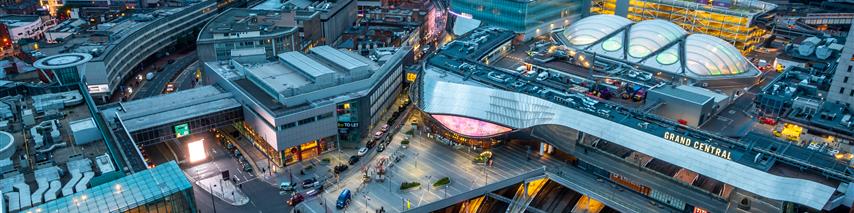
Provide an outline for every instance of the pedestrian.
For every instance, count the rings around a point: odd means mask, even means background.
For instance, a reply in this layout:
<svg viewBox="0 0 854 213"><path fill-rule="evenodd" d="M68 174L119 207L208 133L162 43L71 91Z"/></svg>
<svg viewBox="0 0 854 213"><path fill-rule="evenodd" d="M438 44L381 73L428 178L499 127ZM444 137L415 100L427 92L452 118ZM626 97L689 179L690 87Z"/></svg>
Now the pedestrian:
<svg viewBox="0 0 854 213"><path fill-rule="evenodd" d="M300 171L300 175L305 175L304 171L302 168Z"/></svg>

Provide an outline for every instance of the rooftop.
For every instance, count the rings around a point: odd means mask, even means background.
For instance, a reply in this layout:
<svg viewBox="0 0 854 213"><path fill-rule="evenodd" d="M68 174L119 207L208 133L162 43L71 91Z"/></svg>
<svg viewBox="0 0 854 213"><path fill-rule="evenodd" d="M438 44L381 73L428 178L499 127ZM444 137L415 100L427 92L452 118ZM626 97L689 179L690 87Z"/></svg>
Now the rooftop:
<svg viewBox="0 0 854 213"><path fill-rule="evenodd" d="M128 132L132 132L169 123L191 118L241 106L233 97L231 93L224 92L213 86L204 86L198 88L180 91L173 93L121 103L119 107L115 107L102 110L103 115L108 122L113 122L116 111Z"/></svg>
<svg viewBox="0 0 854 213"><path fill-rule="evenodd" d="M79 212L83 213L118 212L126 211L136 207L145 205L151 201L160 199L185 190L191 189L192 185L183 172L173 160L150 169L135 173L128 176L93 187L81 192L78 192L34 207L22 212L45 212L49 213L60 212Z"/></svg>
<svg viewBox="0 0 854 213"><path fill-rule="evenodd" d="M40 44L38 51L46 55L51 55L70 52L77 53L88 53L93 55L93 61L103 60L106 55L115 48L121 45L123 40L131 36L136 32L151 24L157 23L168 16L179 13L186 9L195 8L203 5L214 4L216 1L205 1L197 3L193 3L186 6L151 10L138 10L138 12L126 14L126 16L117 18L113 20L93 26L72 36L66 38L62 43L56 44Z"/></svg>
<svg viewBox="0 0 854 213"><path fill-rule="evenodd" d="M0 21L8 26L15 27L23 26L30 23L38 20L40 16L32 15L2 15L4 16L0 16Z"/></svg>
<svg viewBox="0 0 854 213"><path fill-rule="evenodd" d="M306 109L315 104L323 103L338 98L351 98L366 94L366 89L393 71L388 67L399 62L408 50L396 48L391 55L381 58L386 60L373 61L365 57L349 51L336 49L326 46L320 46L312 48L309 53L293 52L282 53L278 57L279 61L259 64L241 64L235 61L226 62L206 62L206 66L238 88L255 102L263 106L268 110L277 114L286 114Z"/></svg>
<svg viewBox="0 0 854 213"><path fill-rule="evenodd" d="M232 33L256 32L262 36L273 34L277 34L294 31L295 32L297 28L297 24L294 18L295 14L292 12L254 9L240 8L231 8L217 16L206 25L199 36L199 40L210 39L226 39L235 37L233 36L224 36L221 34Z"/></svg>

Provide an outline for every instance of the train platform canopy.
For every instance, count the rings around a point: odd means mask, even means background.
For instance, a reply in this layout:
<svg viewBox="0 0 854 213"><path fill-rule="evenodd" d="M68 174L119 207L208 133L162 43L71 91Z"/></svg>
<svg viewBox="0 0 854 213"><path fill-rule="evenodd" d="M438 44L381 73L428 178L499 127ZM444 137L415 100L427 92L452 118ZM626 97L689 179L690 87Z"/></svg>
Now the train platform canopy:
<svg viewBox="0 0 854 213"><path fill-rule="evenodd" d="M204 86L196 88L180 91L174 93L121 103L118 107L114 107L102 110L103 115L111 122L118 115L128 132L132 132L144 129L172 123L214 113L225 110L241 107L241 104L234 98L233 94L224 91L214 86Z"/></svg>
<svg viewBox="0 0 854 213"><path fill-rule="evenodd" d="M34 207L21 212L91 212L95 213L108 212L124 212L148 204L152 202L192 188L192 184L174 161L171 161L153 168L129 175L110 182L95 186L84 191L75 193Z"/></svg>

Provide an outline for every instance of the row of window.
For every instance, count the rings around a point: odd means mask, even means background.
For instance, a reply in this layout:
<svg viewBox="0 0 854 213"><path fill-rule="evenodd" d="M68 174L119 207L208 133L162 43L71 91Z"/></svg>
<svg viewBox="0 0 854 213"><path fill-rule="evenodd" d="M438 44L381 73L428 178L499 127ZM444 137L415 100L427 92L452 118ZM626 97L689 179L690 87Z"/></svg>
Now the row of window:
<svg viewBox="0 0 854 213"><path fill-rule="evenodd" d="M840 87L839 94L844 94L845 90L845 88L844 87ZM849 96L850 96L854 97L854 89L853 89L849 91Z"/></svg>
<svg viewBox="0 0 854 213"><path fill-rule="evenodd" d="M292 122L279 126L278 129L280 131L286 129L292 128L297 126L304 125L317 121L332 117L333 117L333 112L329 112L316 116L307 118L299 120L296 122Z"/></svg>
<svg viewBox="0 0 854 213"><path fill-rule="evenodd" d="M370 98L370 102L372 105L370 110L370 114L373 115L376 113L380 105L382 105L388 97L389 88L392 88L392 91L398 87L401 81L402 77L402 66L397 67L389 77L385 79L381 86L375 91L373 93Z"/></svg>

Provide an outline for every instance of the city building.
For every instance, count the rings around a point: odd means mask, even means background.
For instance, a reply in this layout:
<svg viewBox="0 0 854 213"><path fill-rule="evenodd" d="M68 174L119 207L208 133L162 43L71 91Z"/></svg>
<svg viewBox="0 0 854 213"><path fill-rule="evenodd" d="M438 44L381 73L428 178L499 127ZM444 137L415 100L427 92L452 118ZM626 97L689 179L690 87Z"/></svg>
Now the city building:
<svg viewBox="0 0 854 213"><path fill-rule="evenodd" d="M6 81L0 84L0 173L4 174L0 181L0 194L3 211L16 212L51 212L64 211L97 212L122 212L134 209L170 209L174 211L194 211L194 201L190 183L174 162L148 171L132 167L127 162L142 161L142 157L138 152L128 155L109 131L92 98L86 91L85 85L79 83L65 84L38 84ZM74 53L63 57L74 57ZM53 58L61 62L62 58Z"/></svg>
<svg viewBox="0 0 854 213"><path fill-rule="evenodd" d="M593 0L589 11L594 14L611 14L627 18L633 21L639 21L657 19L661 19L669 21L692 33L702 33L720 38L730 43L743 53L750 52L767 37L766 30L759 27L755 20L759 16L775 9L777 5L757 0L753 1L693 1L671 0Z"/></svg>
<svg viewBox="0 0 854 213"><path fill-rule="evenodd" d="M655 74L656 78L670 77L669 81L697 84L703 87L738 86L743 88L755 84L759 79L761 72L732 45L721 39L713 36L697 33L690 34L676 24L662 20L648 20L635 23L623 17L611 15L593 15L578 21L561 32L555 33L555 40L569 48L569 57L578 64L587 67L597 63L610 64L618 69L627 69ZM644 73L634 75L642 79Z"/></svg>
<svg viewBox="0 0 854 213"><path fill-rule="evenodd" d="M168 47L173 46L178 39L193 40L197 38L191 33L198 30L209 20L215 16L218 10L227 8L240 2L233 2L229 4L219 5L214 1L203 1L178 7L157 9L127 15L108 22L98 24L76 34L67 37L61 42L53 44L40 43L37 48L29 48L34 55L45 56L71 52L86 53L90 54L94 57L86 65L88 72L83 74L85 81L90 93L100 103L108 102L108 98L116 93L122 94L126 91L120 91L122 83L138 71L143 60L157 54L163 55L169 52Z"/></svg>
<svg viewBox="0 0 854 213"><path fill-rule="evenodd" d="M173 212L192 213L197 211L193 190L193 186L174 160L167 163L159 165L153 168L125 176L58 199L35 206L20 212L63 212L67 211L74 212Z"/></svg>
<svg viewBox="0 0 854 213"><path fill-rule="evenodd" d="M370 136L368 132L395 101L401 92L402 72L402 60L409 52L409 48L399 48L391 54L372 60L355 53L326 46L320 46L310 49L309 53L291 52L279 54L276 62L245 64L233 60L226 62L206 62L203 83L213 84L234 95L235 99L242 105L243 124L241 128L246 136L254 141L256 146L278 167L307 159L340 146L353 147L359 146L363 138Z"/></svg>
<svg viewBox="0 0 854 213"><path fill-rule="evenodd" d="M70 36L75 35L82 30L86 26L87 22L84 20L76 18L71 18L66 20L65 20L54 26L49 28L45 33L45 39L47 43L60 43Z"/></svg>
<svg viewBox="0 0 854 213"><path fill-rule="evenodd" d="M828 101L840 104L846 107L849 112L854 112L854 80L850 80L849 78L854 78L854 74L852 74L854 67L854 26L851 31L849 30L845 43L845 45L839 58L835 73L832 78L830 87L827 97Z"/></svg>
<svg viewBox="0 0 854 213"><path fill-rule="evenodd" d="M55 82L61 85L67 85L81 83L80 73L86 73L85 63L92 59L92 55L85 53L66 53L64 54L53 55L38 60L33 65L42 71L44 76L50 76L53 78L48 78L50 82Z"/></svg>
<svg viewBox="0 0 854 213"><path fill-rule="evenodd" d="M509 29L521 35L526 40L538 36L545 35L554 29L561 28L568 25L584 15L585 11L589 4L589 0L539 0L535 1L521 0L504 0L490 1L468 0L451 0L449 9L452 14L456 15L457 19L475 19L480 21L484 24Z"/></svg>
<svg viewBox="0 0 854 213"><path fill-rule="evenodd" d="M348 29L353 26L356 20L356 11L357 5L356 0L318 1L304 0L291 0L287 1L275 0L267 0L252 8L254 9L278 11L284 10L297 12L295 18L298 26L300 27L300 34L303 39L304 48L322 45L331 45Z"/></svg>
<svg viewBox="0 0 854 213"><path fill-rule="evenodd" d="M226 61L232 59L240 61L250 61L259 62L269 59L274 59L278 54L302 49L294 11L280 11L233 8L223 12L205 25L200 32L197 41L197 53L201 61Z"/></svg>
<svg viewBox="0 0 854 213"><path fill-rule="evenodd" d="M42 17L34 15L7 15L3 16L0 16L0 23L6 26L7 29L12 41L16 42L21 39L38 39L42 38L45 31L52 26L52 21L45 21Z"/></svg>
<svg viewBox="0 0 854 213"><path fill-rule="evenodd" d="M665 208L693 212L722 212L735 209L753 212L779 212L789 208L801 211L829 211L838 207L849 208L854 202L854 196L849 189L854 176L843 151L829 152L827 148L813 148L777 139L765 130L750 131L736 139L694 128L673 118L663 118L650 112L648 106L617 99L605 101L587 91L580 91L573 88L594 82L589 75L578 74L567 67L540 68L519 72L507 67L507 61L518 63L518 59L504 59L506 55L526 51L509 49L513 40L512 31L493 28L478 28L450 43L428 59L424 72L414 84L410 95L419 111L427 137L447 144L468 146L481 150L520 140L532 141L528 145L539 144L538 153L567 162L556 171L569 171L592 175L588 180L580 180L588 175L575 175L571 181L608 182L643 195L649 204L662 203ZM713 95L702 95L697 88L678 87L678 83L661 82L650 91L665 89L662 95L677 95L690 92L693 98L681 100L704 109L718 98ZM597 196L606 203L625 203L630 195L618 193L606 197ZM834 113L833 123L842 119L843 115L824 107L825 118ZM734 47L712 42L715 46L704 48L721 50ZM681 30L677 28L656 28L655 32L662 33ZM644 41L643 47L658 49L653 42ZM586 33L578 42L598 34ZM743 57L733 49L735 60ZM722 67L730 63L709 62ZM603 23L630 24L613 20ZM618 209L626 206L607 205ZM610 26L600 23L600 29ZM632 49L630 36L628 48ZM606 30L597 33L615 32Z"/></svg>

